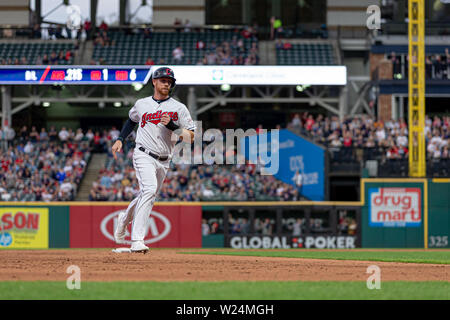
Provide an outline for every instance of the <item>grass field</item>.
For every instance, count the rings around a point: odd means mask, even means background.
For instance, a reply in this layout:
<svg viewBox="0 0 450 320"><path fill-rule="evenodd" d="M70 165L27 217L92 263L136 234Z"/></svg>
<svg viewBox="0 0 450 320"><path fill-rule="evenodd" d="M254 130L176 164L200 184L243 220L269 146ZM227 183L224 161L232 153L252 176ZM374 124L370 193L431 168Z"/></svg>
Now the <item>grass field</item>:
<svg viewBox="0 0 450 320"><path fill-rule="evenodd" d="M12 282L0 282L0 300L28 300L32 299L53 300L77 299L96 300L121 299L128 300L145 299L168 300L239 300L243 299L248 300L340 300L344 299L357 300L412 300L417 299L436 300L449 300L450 282L382 282L381 289L368 290L365 282L275 282L270 281L256 282L237 282L233 281L225 282L82 282L80 290L67 290L65 282L46 282L42 281L30 282Z"/></svg>
<svg viewBox="0 0 450 320"><path fill-rule="evenodd" d="M170 282L93 282L82 281L80 290L68 290L65 281L8 281L0 282L0 300L32 300L36 299L49 300L104 300L115 299L134 300L138 299L173 300L330 300L450 300L450 277L447 281L428 281L424 282L396 281L382 281L380 290L368 290L365 281L256 281L245 282L241 281L203 282L202 281ZM237 250L221 248L195 252L187 249L178 253L272 257L327 259L417 263L450 264L450 250L368 250L360 249L344 251L324 250L288 250L284 251L274 250Z"/></svg>
<svg viewBox="0 0 450 320"><path fill-rule="evenodd" d="M394 262L417 263L446 264L450 264L450 250L435 251L431 250L425 251L424 250L418 251L400 250L390 251L378 251L353 249L348 251L315 251L299 250L279 251L275 249L262 251L260 250L251 251L239 250L225 250L221 249L212 251L192 252L187 251L183 253L196 254L229 255L247 256L270 257L302 258L317 259L348 260L371 261Z"/></svg>

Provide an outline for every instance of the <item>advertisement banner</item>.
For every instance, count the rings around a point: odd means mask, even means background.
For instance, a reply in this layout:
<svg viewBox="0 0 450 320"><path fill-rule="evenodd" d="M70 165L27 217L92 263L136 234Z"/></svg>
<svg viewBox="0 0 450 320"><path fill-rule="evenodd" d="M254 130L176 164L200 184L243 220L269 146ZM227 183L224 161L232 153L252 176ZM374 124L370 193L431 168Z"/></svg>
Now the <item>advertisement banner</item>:
<svg viewBox="0 0 450 320"><path fill-rule="evenodd" d="M145 244L151 248L160 247L201 247L202 243L201 232L201 206L188 206L190 207L156 205L153 209L148 219L146 235L144 239ZM124 244L117 245L114 240L114 231L117 225L117 221L119 213L126 210L126 206L72 206L70 213L70 247L83 248L90 247L94 248L113 247L123 247L131 245L131 223L128 227Z"/></svg>
<svg viewBox="0 0 450 320"><path fill-rule="evenodd" d="M421 201L421 188L388 188L380 187L378 188L369 188L369 225L372 227L420 227L422 222Z"/></svg>
<svg viewBox="0 0 450 320"><path fill-rule="evenodd" d="M405 178L391 179L373 178L371 179L362 179L361 184L363 201L363 205L361 209L361 246L367 248L418 248L427 246L426 239L427 241L428 208L427 204L428 194L426 179L419 179Z"/></svg>
<svg viewBox="0 0 450 320"><path fill-rule="evenodd" d="M271 130L266 134L242 138L241 143L241 152L248 159L255 163L258 161L265 163L266 172L270 172L278 179L297 188L300 194L311 200L317 201L321 201L325 200L325 149L298 136L286 129L277 131ZM263 161L267 159L271 161Z"/></svg>
<svg viewBox="0 0 450 320"><path fill-rule="evenodd" d="M225 246L237 249L275 249L306 248L329 249L335 249L333 248L341 249L356 248L357 241L356 236L317 235L303 236L282 236L284 235L274 236L251 235L241 236L229 236Z"/></svg>
<svg viewBox="0 0 450 320"><path fill-rule="evenodd" d="M49 208L11 207L12 208L5 207L7 208L0 208L0 248L48 248L49 244Z"/></svg>

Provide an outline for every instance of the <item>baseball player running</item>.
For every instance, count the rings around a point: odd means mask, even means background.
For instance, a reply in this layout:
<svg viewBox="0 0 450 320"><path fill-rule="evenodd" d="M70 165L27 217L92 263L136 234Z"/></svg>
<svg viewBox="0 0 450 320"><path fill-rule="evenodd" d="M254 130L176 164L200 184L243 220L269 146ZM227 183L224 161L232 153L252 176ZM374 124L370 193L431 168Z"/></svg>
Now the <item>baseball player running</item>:
<svg viewBox="0 0 450 320"><path fill-rule="evenodd" d="M172 69L165 67L156 69L150 78L154 91L153 96L137 100L135 104L129 111L129 118L123 127L119 137L112 147L113 157L117 159L116 153L122 149L123 142L139 123L136 136L136 145L133 155L133 164L139 184L139 194L129 205L126 211L119 213L117 227L114 234L116 243L123 243L125 238L127 225L132 222L131 237L132 242L131 251L146 253L149 249L144 243L144 239L147 228L147 221L158 193L165 178L176 141L180 138L186 141L193 142L196 127L186 106L169 96L175 86L176 80ZM178 138L172 139L174 133L179 133Z"/></svg>

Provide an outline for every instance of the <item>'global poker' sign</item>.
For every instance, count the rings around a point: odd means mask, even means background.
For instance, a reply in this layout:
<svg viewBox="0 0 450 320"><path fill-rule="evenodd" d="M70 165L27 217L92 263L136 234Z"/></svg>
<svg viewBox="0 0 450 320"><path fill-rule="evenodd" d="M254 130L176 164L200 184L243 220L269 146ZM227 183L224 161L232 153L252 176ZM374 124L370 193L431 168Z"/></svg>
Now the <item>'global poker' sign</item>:
<svg viewBox="0 0 450 320"><path fill-rule="evenodd" d="M420 227L422 222L421 199L421 188L369 188L369 225L372 227Z"/></svg>

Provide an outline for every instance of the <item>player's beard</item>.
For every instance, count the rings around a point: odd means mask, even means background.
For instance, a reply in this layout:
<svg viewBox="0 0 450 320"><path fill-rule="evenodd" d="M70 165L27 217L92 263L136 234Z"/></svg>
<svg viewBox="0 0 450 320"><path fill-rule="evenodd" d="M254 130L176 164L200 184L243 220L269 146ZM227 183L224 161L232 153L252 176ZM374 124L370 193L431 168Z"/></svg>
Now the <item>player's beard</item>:
<svg viewBox="0 0 450 320"><path fill-rule="evenodd" d="M169 89L164 87L165 88L161 88L160 93L160 94L164 96L168 96L169 94Z"/></svg>

